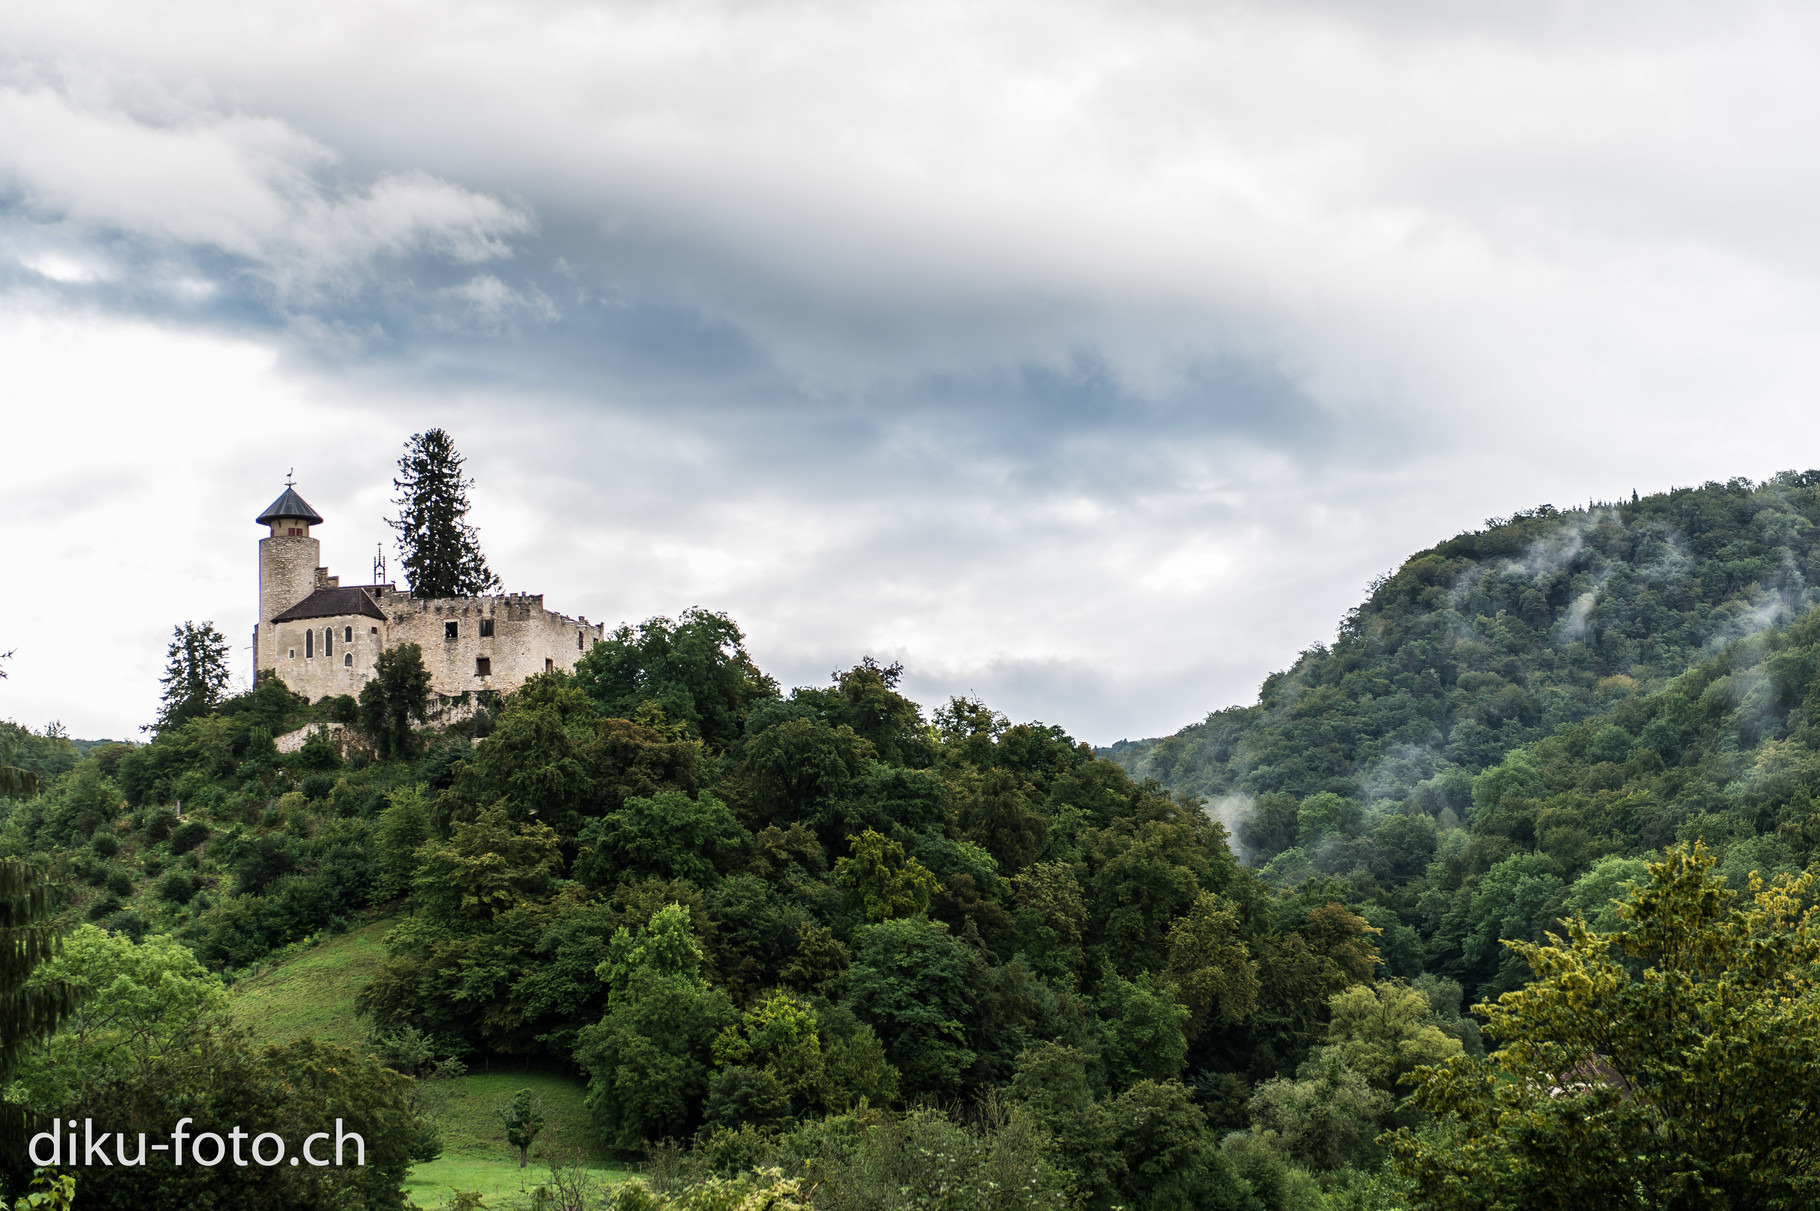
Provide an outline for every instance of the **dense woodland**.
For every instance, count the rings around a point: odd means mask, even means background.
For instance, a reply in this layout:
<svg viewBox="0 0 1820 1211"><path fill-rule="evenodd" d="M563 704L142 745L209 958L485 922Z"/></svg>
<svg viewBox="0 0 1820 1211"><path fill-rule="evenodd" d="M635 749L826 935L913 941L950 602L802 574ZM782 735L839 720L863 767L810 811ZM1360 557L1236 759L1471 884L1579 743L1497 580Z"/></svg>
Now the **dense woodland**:
<svg viewBox="0 0 1820 1211"><path fill-rule="evenodd" d="M389 1167L337 1205L399 1206L383 1180L437 1147L413 1091L441 1065L525 1057L582 1073L601 1141L651 1165L649 1183L613 1195L620 1207L719 1206L764 1190L776 1206L1157 1209L1552 1205L1533 1175L1622 1171L1614 1206L1804 1205L1800 1182L1727 1203L1726 1182L1769 1182L1804 1144L1737 1172L1654 1149L1673 1098L1634 1091L1669 1046L1571 1042L1575 1023L1630 1004L1629 980L1728 925L1732 890L1804 870L1820 837L1820 615L1809 614L1820 472L1686 490L1585 511L1532 510L1414 556L1249 707L1220 712L1172 737L1095 752L1052 725L1013 722L971 699L926 709L897 693L900 670L863 659L822 685L783 691L753 663L732 620L702 611L621 628L568 675L545 675L442 732L415 725L423 684L406 648L359 700L301 701L276 681L167 721L148 744L85 744L7 724L8 763L37 775L42 792L5 801L0 856L31 860L68 888L61 973L101 985L144 970L204 1007L237 974L375 913L400 912L383 970L359 997L372 1039L358 1054L256 1052L228 1032L181 1033L205 1014L166 1007L97 1061L67 1026L25 1060L9 1096L68 1112L195 1103L203 1072L344 1083L334 1094L390 1128ZM1806 966L1763 972L1760 1013L1793 1055L1814 1031L1812 885L1783 881L1748 925ZM269 1205L329 1205L292 1173L251 1174ZM346 755L326 734L281 757L273 737L334 720L360 741ZM1538 1088L1525 1141L1504 1140L1494 1108ZM146 1205L118 1174L93 1178L87 1205ZM1592 1071L1567 1098L1510 1073ZM169 1206L237 1205L198 1185ZM1593 1009L1572 999L1593 968L1606 991ZM1466 1006L1514 991L1490 1025Z"/></svg>

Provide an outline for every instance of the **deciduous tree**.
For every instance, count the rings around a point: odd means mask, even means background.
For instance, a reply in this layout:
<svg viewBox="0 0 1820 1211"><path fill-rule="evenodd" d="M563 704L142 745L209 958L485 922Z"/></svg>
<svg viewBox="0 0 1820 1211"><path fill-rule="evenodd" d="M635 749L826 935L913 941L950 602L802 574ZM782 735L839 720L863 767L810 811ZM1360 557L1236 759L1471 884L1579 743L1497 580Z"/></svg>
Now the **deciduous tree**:
<svg viewBox="0 0 1820 1211"><path fill-rule="evenodd" d="M1713 856L1698 844L1671 849L1621 908L1622 925L1607 935L1576 918L1545 944L1508 942L1536 973L1535 981L1480 1008L1503 1047L1482 1061L1464 1057L1424 1070L1415 1100L1438 1119L1433 1135L1401 1131L1393 1143L1400 1167L1422 1190L1421 1206L1433 1208L1811 1207L1820 1196L1820 1140L1813 1092L1820 1080L1820 915L1814 907L1820 876L1785 877L1740 897L1715 875Z"/></svg>

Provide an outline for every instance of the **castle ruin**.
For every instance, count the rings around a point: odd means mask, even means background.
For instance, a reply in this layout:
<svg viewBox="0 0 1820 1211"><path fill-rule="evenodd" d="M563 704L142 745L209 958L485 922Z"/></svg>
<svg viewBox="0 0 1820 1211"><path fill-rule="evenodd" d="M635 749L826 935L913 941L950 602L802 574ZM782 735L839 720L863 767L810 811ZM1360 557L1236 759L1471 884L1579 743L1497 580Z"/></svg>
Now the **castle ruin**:
<svg viewBox="0 0 1820 1211"><path fill-rule="evenodd" d="M391 583L343 587L320 563L320 543L310 530L324 521L288 483L283 494L255 520L270 531L259 543L259 612L254 634L255 672L276 674L291 690L314 701L343 694L356 696L373 673L379 653L400 645L419 644L434 693L448 699L479 692L508 693L536 673L571 669L588 647L604 639L604 625L547 611L541 594L503 594L479 597L419 599L400 592Z"/></svg>

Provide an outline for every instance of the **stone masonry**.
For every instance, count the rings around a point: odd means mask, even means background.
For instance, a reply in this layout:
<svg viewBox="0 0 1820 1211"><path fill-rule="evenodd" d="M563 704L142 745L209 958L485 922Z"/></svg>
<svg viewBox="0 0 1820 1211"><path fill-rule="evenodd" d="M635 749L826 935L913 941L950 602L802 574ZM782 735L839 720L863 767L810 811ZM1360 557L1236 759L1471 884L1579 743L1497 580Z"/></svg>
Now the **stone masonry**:
<svg viewBox="0 0 1820 1211"><path fill-rule="evenodd" d="M285 493L256 520L271 530L259 543L260 614L254 637L256 670L275 672L290 689L315 701L343 694L358 695L382 651L413 642L420 646L434 693L447 698L480 691L511 692L533 674L558 669L569 671L590 646L605 639L605 626L546 610L541 594L504 594L470 598L416 599L388 584L344 587L320 565L320 543L309 530L323 521L288 484Z"/></svg>

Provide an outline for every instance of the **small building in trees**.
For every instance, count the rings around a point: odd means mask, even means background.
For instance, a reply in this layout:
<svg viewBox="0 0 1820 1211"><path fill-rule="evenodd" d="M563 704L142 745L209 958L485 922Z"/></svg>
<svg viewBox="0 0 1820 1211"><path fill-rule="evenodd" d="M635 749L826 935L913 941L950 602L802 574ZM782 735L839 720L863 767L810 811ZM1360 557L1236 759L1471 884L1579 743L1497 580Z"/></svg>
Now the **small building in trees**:
<svg viewBox="0 0 1820 1211"><path fill-rule="evenodd" d="M447 698L480 691L511 692L533 674L560 669L569 672L588 647L605 639L604 626L546 610L541 593L422 599L400 591L391 583L345 586L321 564L320 543L311 530L324 521L288 483L283 493L255 520L270 531L259 543L259 619L254 632L255 669L276 674L292 690L313 700L345 694L357 696L383 650L412 643L420 645L433 692Z"/></svg>

